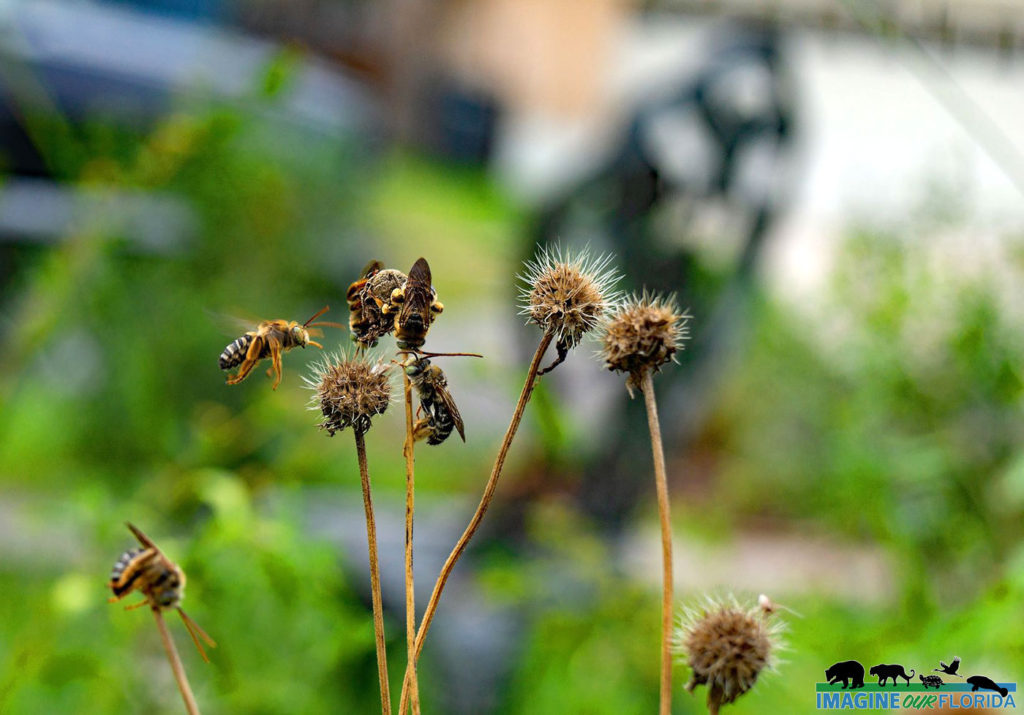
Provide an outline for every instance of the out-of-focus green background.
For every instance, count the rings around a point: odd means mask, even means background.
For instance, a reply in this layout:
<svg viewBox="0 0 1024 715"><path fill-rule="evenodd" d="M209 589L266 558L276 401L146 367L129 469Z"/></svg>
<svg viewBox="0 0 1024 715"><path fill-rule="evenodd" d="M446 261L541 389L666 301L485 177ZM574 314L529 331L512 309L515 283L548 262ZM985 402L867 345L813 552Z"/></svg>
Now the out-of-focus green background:
<svg viewBox="0 0 1024 715"><path fill-rule="evenodd" d="M370 257L403 269L427 255L444 308L428 348L486 351L487 360L446 362L454 394L466 397L467 439L417 451L418 500L446 529L422 532L441 543L459 531L481 488L524 373L531 332L516 332L515 277L530 246L531 215L483 170L389 142L368 150L364 136L291 134L273 119L305 54L283 50L261 66L241 98L223 104L178 97L152 127L125 133L99 119L70 127L25 115L58 180L91 201L69 231L52 242L6 241L0 307L0 710L4 713L178 712L182 707L149 615L106 603L108 569L132 541L123 521L138 523L188 574L186 609L219 643L204 665L173 618L171 625L204 713L372 713L378 708L374 643L360 542L338 536L362 529L353 439L319 432L302 380L317 356L312 349L286 354L284 380L275 393L260 369L239 386L227 387L214 361L235 335L225 317L303 319L328 302L331 320L346 321L344 289ZM950 237L971 229L941 188L924 184L899 218L854 215L838 230L831 263L800 310L766 278L754 281L698 426L680 443L668 422L679 601L695 602L711 591L754 599L761 590L791 608L782 663L731 709L739 714L812 711L814 684L833 661L899 662L922 673L959 654L965 671L1016 682L1024 672L1024 467L1022 398L1021 235L1014 229L999 233L993 261L977 261ZM650 464L635 464L639 506L615 540L571 498L594 421L558 387L542 391L511 454L512 491L500 496L523 513L514 545L494 536L467 567L482 601L521 620L489 702L497 713L638 713L656 710L660 580ZM135 191L175 196L194 212L193 233L164 251L142 250L107 209ZM369 462L379 511L399 516L404 497L401 410L395 405L368 434ZM432 649L433 632L420 671L425 712L440 712L451 666ZM395 608L387 617L393 693L398 694L404 665L404 618ZM628 399L617 375L583 372L615 411ZM674 712L702 712L703 694L685 694L686 667L677 666ZM492 635L486 611L449 651L472 658L474 638ZM708 283L726 282L732 269L709 261L701 266ZM530 482L556 472L569 487L546 491ZM333 351L348 344L347 332L328 329L324 344ZM401 523L384 517L378 527L400 543ZM568 362L595 361L586 344Z"/></svg>

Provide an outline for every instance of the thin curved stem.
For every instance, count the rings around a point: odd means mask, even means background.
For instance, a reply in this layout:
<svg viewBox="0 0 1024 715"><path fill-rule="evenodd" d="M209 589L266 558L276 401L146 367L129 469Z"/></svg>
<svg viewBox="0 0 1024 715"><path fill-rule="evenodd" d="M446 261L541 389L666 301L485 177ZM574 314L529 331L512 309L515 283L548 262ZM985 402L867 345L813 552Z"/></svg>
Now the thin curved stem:
<svg viewBox="0 0 1024 715"><path fill-rule="evenodd" d="M391 715L391 706L387 668L378 555L376 532L366 454L364 436L360 430L353 428L357 452L366 518L372 603L382 710L383 715Z"/></svg>
<svg viewBox="0 0 1024 715"><path fill-rule="evenodd" d="M403 452L406 462L406 513L405 536L405 571L407 663L411 664L410 687L410 698L413 715L419 715L420 709L419 703L418 680L415 661L415 647L416 625L413 562L414 492L415 485L414 468L413 412L412 407L412 387L408 374L403 374L406 424L406 438Z"/></svg>
<svg viewBox="0 0 1024 715"><path fill-rule="evenodd" d="M553 338L553 334L545 333L540 342L531 362L523 387L509 425L497 454L491 473L476 511L443 566L435 585L417 633L414 656L408 663L401 695L399 713L403 715L409 692L411 678L435 613L442 593L454 566L465 550L469 541L477 530L493 498L505 461L509 449L518 429L526 406L529 400L538 376L539 365Z"/></svg>
<svg viewBox="0 0 1024 715"><path fill-rule="evenodd" d="M152 610L176 681L185 703L187 714L192 715L199 715L199 709L191 689L182 663L174 643L167 628L165 621L159 608L153 606Z"/></svg>
<svg viewBox="0 0 1024 715"><path fill-rule="evenodd" d="M641 388L644 395L652 448L661 533L663 565L663 585L660 683L660 715L671 715L671 662L670 643L672 623L673 585L671 527L670 523L668 489L663 446L651 371L646 369L642 377Z"/></svg>

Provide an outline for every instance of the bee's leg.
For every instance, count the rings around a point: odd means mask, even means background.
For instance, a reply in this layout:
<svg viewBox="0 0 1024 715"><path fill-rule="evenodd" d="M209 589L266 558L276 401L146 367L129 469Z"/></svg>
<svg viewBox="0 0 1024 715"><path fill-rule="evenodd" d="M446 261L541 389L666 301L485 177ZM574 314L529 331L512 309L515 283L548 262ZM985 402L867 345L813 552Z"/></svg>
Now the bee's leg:
<svg viewBox="0 0 1024 715"><path fill-rule="evenodd" d="M272 389L276 390L282 378L282 372L281 355L282 351L280 342L273 338L268 342L270 349L273 369L276 374L276 378L274 383Z"/></svg>
<svg viewBox="0 0 1024 715"><path fill-rule="evenodd" d="M323 346L319 343L315 341L309 339L308 344L316 347L322 350Z"/></svg>
<svg viewBox="0 0 1024 715"><path fill-rule="evenodd" d="M237 384L246 378L259 361L259 356L262 350L264 339L258 335L254 336L246 353L246 357L241 364L237 373L233 376L227 377L227 384L232 385Z"/></svg>
<svg viewBox="0 0 1024 715"><path fill-rule="evenodd" d="M125 606L125 610L133 610L149 605L148 599L137 603Z"/></svg>
<svg viewBox="0 0 1024 715"><path fill-rule="evenodd" d="M557 341L556 346L557 356L556 360L547 367L537 372L538 376L544 375L552 371L566 359L569 348L570 347L561 341Z"/></svg>
<svg viewBox="0 0 1024 715"><path fill-rule="evenodd" d="M413 430L413 438L415 442L429 437L434 431L430 420L425 418L423 419L419 419L415 424Z"/></svg>

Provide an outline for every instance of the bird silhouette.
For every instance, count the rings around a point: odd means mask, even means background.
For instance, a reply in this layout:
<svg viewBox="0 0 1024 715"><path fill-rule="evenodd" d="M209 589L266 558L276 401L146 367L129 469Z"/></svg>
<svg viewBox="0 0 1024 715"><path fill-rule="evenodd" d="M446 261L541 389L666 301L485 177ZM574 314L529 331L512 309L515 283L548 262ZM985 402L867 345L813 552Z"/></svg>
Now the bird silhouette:
<svg viewBox="0 0 1024 715"><path fill-rule="evenodd" d="M962 676L957 673L961 660L959 656L955 656L951 663L947 664L944 662L940 661L940 668L933 669L933 672L941 672L953 676L962 678Z"/></svg>

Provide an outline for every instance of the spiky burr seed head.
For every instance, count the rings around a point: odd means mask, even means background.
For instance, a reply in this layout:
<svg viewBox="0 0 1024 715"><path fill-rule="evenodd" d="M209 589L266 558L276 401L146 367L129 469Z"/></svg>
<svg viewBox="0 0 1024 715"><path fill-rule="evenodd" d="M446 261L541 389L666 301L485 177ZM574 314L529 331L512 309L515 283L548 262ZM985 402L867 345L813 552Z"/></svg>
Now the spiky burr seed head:
<svg viewBox="0 0 1024 715"><path fill-rule="evenodd" d="M391 400L390 365L361 355L351 356L343 354L328 356L315 366L313 375L304 380L314 392L311 402L311 409L319 409L323 417L320 427L328 432L330 436L350 426L358 432L365 433L371 427L371 418L384 412Z"/></svg>
<svg viewBox="0 0 1024 715"><path fill-rule="evenodd" d="M597 326L606 313L616 305L619 296L613 289L620 276L611 265L611 255L593 256L585 250L575 254L564 254L560 248L542 248L534 259L525 263L525 271L517 277L524 283L521 292L522 308L520 313L528 316L528 322L536 324L555 339L558 356L555 362L540 374L548 372L564 360L569 350L578 345L583 336Z"/></svg>
<svg viewBox="0 0 1024 715"><path fill-rule="evenodd" d="M720 705L731 703L753 687L760 673L767 668L771 668L780 645L780 633L783 627L771 610L759 605L749 609L743 608L734 598L721 601L709 599L704 607L685 609L680 617L675 633L674 651L692 670L691 678L685 687L690 693L699 685L708 685L708 707L711 712L717 712Z"/></svg>
<svg viewBox="0 0 1024 715"><path fill-rule="evenodd" d="M657 372L662 365L672 360L689 335L688 323L690 315L679 311L673 298L653 295L646 293L630 296L612 313L602 327L601 336L602 348L600 354L609 370L628 373L627 386L631 394L634 387L638 387L644 373L649 370Z"/></svg>

